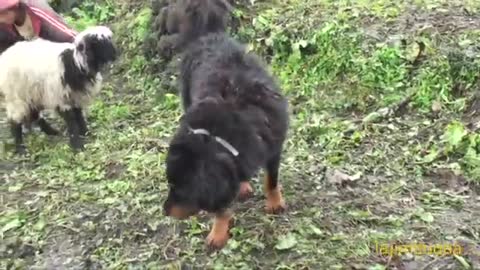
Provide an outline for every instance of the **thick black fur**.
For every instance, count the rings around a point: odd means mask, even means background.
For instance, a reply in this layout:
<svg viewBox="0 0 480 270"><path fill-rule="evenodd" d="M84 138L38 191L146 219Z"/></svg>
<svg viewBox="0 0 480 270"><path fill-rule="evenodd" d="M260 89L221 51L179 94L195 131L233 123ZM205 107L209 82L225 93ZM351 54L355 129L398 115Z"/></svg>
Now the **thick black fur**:
<svg viewBox="0 0 480 270"><path fill-rule="evenodd" d="M217 33L226 31L230 13L232 9L231 5L225 0L180 0L175 2L172 1L162 9L155 23L159 29L158 32L161 36L158 45L158 49L162 56L169 58L175 53L181 52L185 47L188 44L200 37L212 33Z"/></svg>
<svg viewBox="0 0 480 270"><path fill-rule="evenodd" d="M25 154L26 150L23 139L22 128L22 123L18 123L13 121L10 121L10 130L12 135L14 139L15 147L15 152L19 154Z"/></svg>
<svg viewBox="0 0 480 270"><path fill-rule="evenodd" d="M36 122L39 127L41 131L48 135L53 136L59 135L61 133L60 132L51 126L45 119L46 118L41 117L40 112L37 110L32 110L30 116L30 122Z"/></svg>
<svg viewBox="0 0 480 270"><path fill-rule="evenodd" d="M74 58L74 50L70 49L64 51L61 55L61 59L64 66L64 73L62 76L62 81L64 86L69 86L74 91L85 92L88 84L92 84L95 82L96 74L107 64L114 61L117 56L117 51L110 39L100 38L95 35L89 35L84 38L84 42L79 44L76 49L88 56L87 59L88 70L85 70L77 65Z"/></svg>
<svg viewBox="0 0 480 270"><path fill-rule="evenodd" d="M100 72L104 66L108 63L115 61L117 57L117 51L113 44L112 40L104 38L100 38L95 35L87 35L84 39L85 44L80 44L77 46L77 50L82 51L87 55L87 63L89 68L89 72Z"/></svg>
<svg viewBox="0 0 480 270"><path fill-rule="evenodd" d="M182 60L181 67L182 97L185 114L181 120L180 126L171 142L167 157L167 176L170 187L169 195L164 205L166 213L174 205L189 209L217 212L228 208L238 194L240 182L249 180L263 167L272 178L273 189L277 184L278 172L283 144L286 137L289 123L287 100L280 94L280 88L259 59L251 54L247 54L244 47L223 33L215 33L200 38L189 46ZM207 130L214 136L220 137L227 141L239 151L237 158L211 136L190 133L189 128Z"/></svg>
<svg viewBox="0 0 480 270"><path fill-rule="evenodd" d="M58 111L66 123L69 136L69 139L71 147L76 150L84 150L84 140L83 136L85 135L83 130L85 121L83 117L82 110L78 108L74 108L64 111Z"/></svg>
<svg viewBox="0 0 480 270"><path fill-rule="evenodd" d="M62 77L62 82L64 87L68 85L73 91L85 92L88 84L92 84L95 82L95 78L96 74L92 72L88 72L84 71L79 67L75 63L73 55L75 50L69 49L64 51L61 55L61 59L63 64L65 68L64 73Z"/></svg>

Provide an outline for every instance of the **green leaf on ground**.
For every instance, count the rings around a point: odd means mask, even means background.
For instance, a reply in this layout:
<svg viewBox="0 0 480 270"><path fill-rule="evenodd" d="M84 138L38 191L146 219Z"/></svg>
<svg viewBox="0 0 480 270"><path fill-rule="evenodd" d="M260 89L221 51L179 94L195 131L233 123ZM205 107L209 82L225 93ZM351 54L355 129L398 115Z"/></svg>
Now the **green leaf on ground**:
<svg viewBox="0 0 480 270"><path fill-rule="evenodd" d="M277 243L274 247L278 250L287 250L292 248L297 245L297 241L295 235L292 233L288 233L288 234L280 236L278 239Z"/></svg>

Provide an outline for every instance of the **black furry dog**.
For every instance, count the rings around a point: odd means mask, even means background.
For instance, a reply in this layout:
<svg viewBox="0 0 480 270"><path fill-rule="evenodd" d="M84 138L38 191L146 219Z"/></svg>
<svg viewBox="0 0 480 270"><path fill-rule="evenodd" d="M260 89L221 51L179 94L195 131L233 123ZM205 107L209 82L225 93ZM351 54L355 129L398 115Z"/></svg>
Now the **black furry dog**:
<svg viewBox="0 0 480 270"><path fill-rule="evenodd" d="M178 218L186 218L202 210L215 214L215 220L207 241L211 247L220 248L224 246L229 238L229 222L232 216L230 206L237 196L247 197L254 191L248 181L263 167L266 171L264 184L266 196L266 211L270 213L278 213L286 208L278 182L279 169L283 144L286 138L289 122L287 101L280 92L280 88L261 62L255 55L247 53L245 47L223 33L213 33L199 38L187 48L182 60L180 74L182 89L182 99L185 112L178 129L171 142L167 157L167 176L170 187L168 197L164 204L165 214Z"/></svg>
<svg viewBox="0 0 480 270"><path fill-rule="evenodd" d="M157 49L161 56L165 58L170 58L175 53L181 52L184 48L183 46L203 35L210 33L224 32L227 27L230 12L232 7L227 0L181 0L171 1L161 1L164 3L158 3L160 11L154 22L154 29L158 36L154 39L157 40Z"/></svg>

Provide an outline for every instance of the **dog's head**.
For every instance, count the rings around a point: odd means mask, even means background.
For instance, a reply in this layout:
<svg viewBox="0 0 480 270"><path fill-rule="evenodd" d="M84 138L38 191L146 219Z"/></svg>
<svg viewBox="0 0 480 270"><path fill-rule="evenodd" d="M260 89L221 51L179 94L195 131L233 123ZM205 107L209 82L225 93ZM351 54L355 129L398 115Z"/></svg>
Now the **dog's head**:
<svg viewBox="0 0 480 270"><path fill-rule="evenodd" d="M88 28L77 35L74 41L75 48L74 51L74 56L75 62L79 68L86 72L90 72L94 73L98 72L106 65L116 60L117 56L117 51L112 39L113 34L109 28L104 26L97 26Z"/></svg>
<svg viewBox="0 0 480 270"><path fill-rule="evenodd" d="M216 212L228 207L235 197L241 180L235 159L236 155L222 145L213 134L195 133L192 128L197 128L213 129L211 125L202 126L194 120L201 118L208 119L209 123L218 125L219 121L229 120L228 114L233 114L225 108L222 112L207 106L201 110L188 111L179 130L169 148L166 163L166 172L169 185L168 197L164 204L164 211L166 215L182 219L195 214L201 210Z"/></svg>
<svg viewBox="0 0 480 270"><path fill-rule="evenodd" d="M205 0L201 1L195 0L179 0L172 8L172 15L177 18L178 23L177 27L180 34L184 35L185 38L193 40L209 33L220 32L226 32L228 21L230 19L233 8L226 0Z"/></svg>

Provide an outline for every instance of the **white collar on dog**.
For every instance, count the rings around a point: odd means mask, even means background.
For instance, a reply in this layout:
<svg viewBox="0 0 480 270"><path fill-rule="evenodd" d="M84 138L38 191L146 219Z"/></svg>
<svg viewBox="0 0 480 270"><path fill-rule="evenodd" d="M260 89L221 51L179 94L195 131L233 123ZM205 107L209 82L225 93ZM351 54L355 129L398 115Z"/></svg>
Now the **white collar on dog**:
<svg viewBox="0 0 480 270"><path fill-rule="evenodd" d="M229 143L225 140L217 136L214 136L210 134L210 132L205 129L195 129L189 128L190 131L194 134L200 134L209 136L213 136L217 142L227 149L228 151L232 153L235 157L239 155L239 152Z"/></svg>

